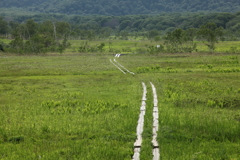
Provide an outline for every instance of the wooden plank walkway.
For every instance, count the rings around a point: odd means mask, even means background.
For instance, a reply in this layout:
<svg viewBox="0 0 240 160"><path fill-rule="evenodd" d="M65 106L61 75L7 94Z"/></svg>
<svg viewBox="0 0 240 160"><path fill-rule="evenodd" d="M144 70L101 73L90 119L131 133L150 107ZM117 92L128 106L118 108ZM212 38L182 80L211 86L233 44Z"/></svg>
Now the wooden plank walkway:
<svg viewBox="0 0 240 160"><path fill-rule="evenodd" d="M144 122L144 117L146 109L146 104L147 96L146 98L147 90L145 83L142 82L143 91L142 102L140 109L140 111L138 123L136 131L137 138L134 144L134 154L132 158L132 160L140 160L140 154L142 143L142 137ZM158 112L158 101L156 89L154 85L150 82L152 88L153 96L153 126L152 130L153 134L152 140L153 150L152 149L153 160L160 160L160 152L159 145L157 141L157 134L159 126L157 125L159 124L158 117L159 119Z"/></svg>
<svg viewBox="0 0 240 160"><path fill-rule="evenodd" d="M154 103L153 110L153 131L152 129L153 135L152 143L153 145L153 153L152 151L153 156L153 160L160 160L160 154L159 145L157 141L157 134L159 126L158 123L159 125L158 117L159 119L158 112L158 101L156 89L154 85L150 82L152 88L153 96L153 105Z"/></svg>
<svg viewBox="0 0 240 160"><path fill-rule="evenodd" d="M134 154L132 158L132 160L140 160L140 151L142 143L142 135L144 123L144 117L146 109L146 102L144 102L148 99L146 98L147 90L145 83L142 82L143 91L142 102L140 109L139 119L138 120L138 124L136 130L137 138L134 144Z"/></svg>
<svg viewBox="0 0 240 160"><path fill-rule="evenodd" d="M130 74L134 74L133 75L136 73L130 71L122 65L116 61L115 57L112 62L112 59L110 59L110 62L116 67L124 74L126 74L126 72Z"/></svg>
<svg viewBox="0 0 240 160"><path fill-rule="evenodd" d="M126 74L125 71L122 70L119 66L112 62L112 60L110 58L110 62L115 66L124 74Z"/></svg>
<svg viewBox="0 0 240 160"><path fill-rule="evenodd" d="M146 108L147 92L147 88L144 82L142 82L143 92L142 99L142 103L140 107L140 110L138 122L136 129L136 133L137 137L136 141L134 143L134 153L132 159L133 160L140 160L140 154L142 143L142 135L144 127L144 119ZM158 123L159 125L158 117L159 119L158 106L158 99L156 89L152 82L150 82L152 90L153 98L153 118L152 137L152 144L153 148L152 150L153 160L160 160L160 152L159 145L157 139L157 134L159 126ZM110 62L119 69L122 73L126 74L127 73L133 74L135 73L131 72L119 63L117 62L115 58L114 59L114 63L110 58ZM117 53L115 57L119 57L121 55Z"/></svg>
<svg viewBox="0 0 240 160"><path fill-rule="evenodd" d="M115 57L114 59L114 63L115 62L122 68L126 71L131 74L136 74L132 72L131 72L122 65L116 61Z"/></svg>

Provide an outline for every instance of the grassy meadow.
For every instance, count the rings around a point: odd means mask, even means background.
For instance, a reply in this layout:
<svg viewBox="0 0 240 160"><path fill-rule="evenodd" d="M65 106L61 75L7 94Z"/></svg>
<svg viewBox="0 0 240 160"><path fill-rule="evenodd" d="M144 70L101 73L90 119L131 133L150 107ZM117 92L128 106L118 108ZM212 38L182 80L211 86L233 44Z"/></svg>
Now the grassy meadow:
<svg viewBox="0 0 240 160"><path fill-rule="evenodd" d="M114 38L107 40L85 41L87 40L69 40L70 44L71 42L71 47L67 49L68 50L64 53L79 53L78 48L81 46L86 46L92 48L99 46L102 43L104 43L103 51L100 52L111 54L120 53L124 54L133 53L148 53L149 51L149 47L156 47L156 45L160 45L165 46L164 41L152 41L142 38L138 39L132 37L132 39L126 40L114 40ZM220 41L216 44L216 48L214 52L215 53L224 53L233 54L240 53L240 42L238 41ZM196 51L193 52L196 53L208 53L208 52L212 53L212 51L210 52L207 46L207 45L200 41L196 41L197 46Z"/></svg>
<svg viewBox="0 0 240 160"><path fill-rule="evenodd" d="M108 60L114 58L114 54L107 51L111 46L115 52L130 53L138 47L144 49L147 45L155 45L159 42L142 41L92 41L90 45L96 45L105 42L105 53L77 53L77 47L85 42L76 40L71 42L72 46L63 54L29 55L18 55L0 54L0 159L6 160L15 159L29 160L34 159L41 159L54 160L58 159L79 160L130 160L133 154L133 144L136 139L136 129L142 95L142 87L141 82L145 82L148 90L147 97L147 105L144 125L143 140L143 145L141 149L141 160L147 160L152 159L152 92L149 82L153 83L157 90L159 105L159 124L158 141L160 145L161 159L166 160L184 160L188 159L215 160L236 160L240 159L240 60L240 54L224 53L160 54L156 55L142 54L130 54L121 56L116 60L136 75L122 73ZM221 42L217 48L226 51L237 45L229 42Z"/></svg>

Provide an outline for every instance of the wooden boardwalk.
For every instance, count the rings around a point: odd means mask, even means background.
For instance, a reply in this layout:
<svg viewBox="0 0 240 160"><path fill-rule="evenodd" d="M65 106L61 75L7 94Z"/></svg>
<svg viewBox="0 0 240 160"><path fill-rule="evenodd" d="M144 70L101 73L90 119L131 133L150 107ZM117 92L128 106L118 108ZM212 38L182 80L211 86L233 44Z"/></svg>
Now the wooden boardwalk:
<svg viewBox="0 0 240 160"><path fill-rule="evenodd" d="M119 66L129 73L132 74L136 74L132 72L131 72L122 65L116 61L115 57L114 59L114 63L115 61L118 65Z"/></svg>
<svg viewBox="0 0 240 160"><path fill-rule="evenodd" d="M136 130L137 139L136 140L134 144L134 154L132 158L134 160L140 160L140 151L142 143L142 135L144 124L144 118L146 107L146 102L144 102L148 99L146 99L147 89L145 83L142 82L143 90L142 103L140 108L140 112L139 116L138 123Z"/></svg>
<svg viewBox="0 0 240 160"><path fill-rule="evenodd" d="M134 144L134 154L132 158L132 160L140 160L140 154L142 143L142 136L144 124L144 117L146 109L146 103L147 97L146 99L147 89L146 84L142 82L143 91L142 102L140 109L140 111L138 123L136 130L137 139L136 140ZM153 126L152 130L153 134L152 140L153 150L152 149L153 160L160 160L160 152L159 145L157 141L157 132L159 127L158 124L159 124L158 117L158 102L156 90L155 86L150 82L152 88L153 98Z"/></svg>
<svg viewBox="0 0 240 160"><path fill-rule="evenodd" d="M110 59L110 62L115 66L124 74L129 73L129 74L133 74L134 76L135 73L130 71L122 65L116 61L115 57L112 62L112 59Z"/></svg>
<svg viewBox="0 0 240 160"><path fill-rule="evenodd" d="M132 159L133 160L140 160L140 154L142 143L142 134L144 130L144 119L146 108L147 92L147 88L144 82L142 82L143 92L142 99L142 103L141 103L139 116L138 123L136 128L136 132L137 138L135 142L134 143L134 153ZM150 81L151 89L152 87L153 101L153 115L152 134L152 144L153 148L152 150L153 160L160 160L160 150L159 145L157 139L157 134L159 126L158 115L159 115L158 110L158 99L156 89L154 85ZM135 75L133 74L135 73L131 72L119 63L117 62L115 58L114 58L113 62L110 58L110 62L115 66L124 74L125 74L127 73ZM121 55L117 53L115 57L119 57Z"/></svg>
<svg viewBox="0 0 240 160"><path fill-rule="evenodd" d="M158 123L159 125L158 117L159 119L158 114L159 116L158 111L158 102L156 89L154 85L150 82L152 88L153 94L153 105L154 103L153 110L153 131L152 129L153 135L152 143L153 145L153 160L159 160L160 158L160 154L159 145L157 141L157 134L159 126Z"/></svg>
<svg viewBox="0 0 240 160"><path fill-rule="evenodd" d="M126 74L125 71L124 71L116 64L110 59L110 62L116 67L124 74Z"/></svg>

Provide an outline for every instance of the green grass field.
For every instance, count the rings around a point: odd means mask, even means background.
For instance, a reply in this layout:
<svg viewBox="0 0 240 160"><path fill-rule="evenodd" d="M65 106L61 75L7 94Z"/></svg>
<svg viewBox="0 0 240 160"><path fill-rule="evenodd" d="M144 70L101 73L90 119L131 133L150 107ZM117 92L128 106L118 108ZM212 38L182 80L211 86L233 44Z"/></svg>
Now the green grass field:
<svg viewBox="0 0 240 160"><path fill-rule="evenodd" d="M88 52L90 53L111 54L120 53L124 54L135 53L149 53L149 47L153 46L154 47L158 46L156 45L161 45L166 47L163 41L151 41L146 39L142 39L138 40L139 39L121 40L115 40L114 38L107 40L91 40L93 41L85 40L69 40L71 47L67 48L64 54L75 54L79 53L79 47L83 46L87 46L89 48L95 48L101 44L101 43L105 43L102 51ZM235 54L236 54L240 53L240 42L238 41L221 41L218 43L216 43L216 48L213 53ZM200 41L196 41L197 47L197 51L194 51L194 53L206 53L210 52L208 48L204 43ZM3 42L7 44L11 42L11 40L9 39L0 39L0 42Z"/></svg>
<svg viewBox="0 0 240 160"><path fill-rule="evenodd" d="M152 148L151 144L152 130L152 99L150 81L154 84L157 90L159 105L159 124L158 141L160 146L161 158L166 160L207 159L223 159L236 160L240 159L240 76L240 55L227 53L215 54L198 53L188 54L161 54L157 55L139 54L129 54L116 59L136 75L123 74L114 66L110 63L109 59L113 58L113 54L80 54L73 52L71 48L63 54L31 55L16 55L0 54L0 159L7 160L14 159L45 159L49 160L64 159L99 160L130 160L133 153L133 144L136 139L136 129L142 94L142 87L141 82L145 82L148 88L147 101L147 108L145 117L143 137L143 145L141 151L141 160L147 160L152 159ZM144 47L143 42L129 44L125 41L113 42L113 44L118 44L120 51L123 44L127 47L139 46ZM74 41L72 48L83 42ZM221 44L223 48L230 45L234 46L236 44Z"/></svg>
<svg viewBox="0 0 240 160"><path fill-rule="evenodd" d="M70 40L71 46L65 53L79 53L78 50L79 47L82 46L87 43L87 45L91 47L95 47L101 44L102 43L106 44L105 45L102 52L105 53L112 53L110 54L119 53L125 54L132 53L149 53L148 48L151 46L156 47L157 45L161 45L166 47L163 41L159 41L139 40L100 40L94 41L74 40ZM223 41L225 42L220 41L219 43L216 43L216 48L213 53L224 53L233 54L240 53L240 42L238 41ZM194 53L208 53L209 51L208 47L202 42L198 41L196 41L197 47L197 51L194 51Z"/></svg>

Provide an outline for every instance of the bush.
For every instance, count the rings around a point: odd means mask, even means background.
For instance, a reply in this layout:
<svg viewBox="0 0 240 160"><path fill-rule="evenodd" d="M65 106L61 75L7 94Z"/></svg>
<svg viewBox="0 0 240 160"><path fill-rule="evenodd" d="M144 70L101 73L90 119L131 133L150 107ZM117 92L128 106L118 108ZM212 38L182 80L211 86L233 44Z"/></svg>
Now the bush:
<svg viewBox="0 0 240 160"><path fill-rule="evenodd" d="M156 54L164 51L164 46L163 45L155 46L150 45L152 46L147 46L147 49L148 53L152 54Z"/></svg>
<svg viewBox="0 0 240 160"><path fill-rule="evenodd" d="M17 143L24 142L24 137L22 136L16 136L9 138L9 140L8 141L13 143Z"/></svg>
<svg viewBox="0 0 240 160"><path fill-rule="evenodd" d="M3 41L0 41L0 52L4 52L6 50L4 48L7 46Z"/></svg>

